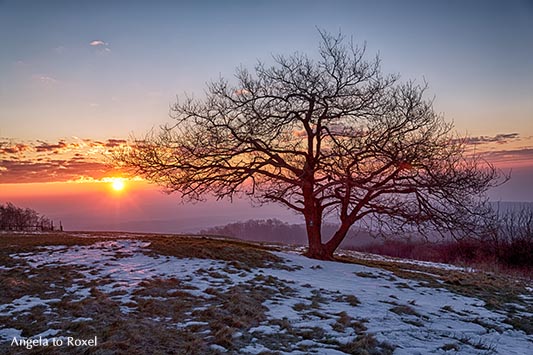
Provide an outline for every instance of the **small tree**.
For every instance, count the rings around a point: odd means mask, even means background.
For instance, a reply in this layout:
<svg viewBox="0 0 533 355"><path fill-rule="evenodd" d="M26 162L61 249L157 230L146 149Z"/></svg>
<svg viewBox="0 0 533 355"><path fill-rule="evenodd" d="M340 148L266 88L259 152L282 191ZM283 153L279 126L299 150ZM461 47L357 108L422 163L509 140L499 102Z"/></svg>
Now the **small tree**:
<svg viewBox="0 0 533 355"><path fill-rule="evenodd" d="M347 42L343 37L320 32L319 57L315 60L299 52L289 56L275 55L273 67L259 62L253 73L244 68L236 69L236 85L222 78L209 84L205 99L188 98L172 106L171 115L175 122L147 135L146 139L133 141L129 148L116 155L116 161L170 192L179 192L185 198L197 200L208 194L221 198L245 194L259 202L276 202L304 215L309 245L307 255L312 258L330 259L352 225L358 221L365 221L381 231L397 231L415 228L424 234L429 228L446 233L470 232L485 209L479 209L487 189L496 183L498 172L490 164L482 168L480 161L466 155L465 146L452 132L452 125L433 111L432 102L423 98L426 88L411 82L401 83L397 75L382 75L379 57L367 61L364 48ZM339 219L339 229L325 240L321 234L322 220L328 213Z"/></svg>

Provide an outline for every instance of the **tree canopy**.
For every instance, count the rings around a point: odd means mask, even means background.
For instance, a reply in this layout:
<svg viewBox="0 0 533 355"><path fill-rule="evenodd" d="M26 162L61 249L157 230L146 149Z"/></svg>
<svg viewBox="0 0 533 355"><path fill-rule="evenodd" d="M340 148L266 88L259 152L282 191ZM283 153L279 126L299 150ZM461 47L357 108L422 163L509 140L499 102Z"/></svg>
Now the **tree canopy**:
<svg viewBox="0 0 533 355"><path fill-rule="evenodd" d="M425 234L429 229L446 233L471 233L487 210L483 206L485 191L498 183L499 174L492 166L467 153L465 142L454 133L452 124L434 111L432 101L424 98L428 86L411 81L401 81L398 75L382 74L379 57L367 59L365 46L356 45L341 36L321 32L318 56L313 57L300 53L274 56L271 66L260 61L252 71L242 67L237 68L233 82L222 78L208 84L206 95L199 99L187 96L171 107L172 123L148 134L144 139L136 140L115 158L118 162L170 192L179 192L183 198L196 200L210 194L220 198L246 195L259 202L277 202L305 216L309 245L307 256L329 260L354 223L362 221L381 231L396 232L413 229ZM321 234L321 225L326 215L338 218L339 229L324 240Z"/></svg>

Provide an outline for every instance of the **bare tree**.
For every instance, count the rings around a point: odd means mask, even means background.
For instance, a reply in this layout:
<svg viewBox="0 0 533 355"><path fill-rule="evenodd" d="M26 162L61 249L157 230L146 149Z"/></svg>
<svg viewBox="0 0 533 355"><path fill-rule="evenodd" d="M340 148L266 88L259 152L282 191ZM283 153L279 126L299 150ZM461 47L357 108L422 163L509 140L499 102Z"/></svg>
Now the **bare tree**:
<svg viewBox="0 0 533 355"><path fill-rule="evenodd" d="M31 230L53 230L53 222L44 216L39 215L35 210L28 208L21 208L16 206L12 203L9 202L4 205L0 204L0 230L18 231Z"/></svg>
<svg viewBox="0 0 533 355"><path fill-rule="evenodd" d="M330 259L352 225L363 220L384 231L398 231L413 228L425 233L430 228L446 233L470 232L485 211L479 208L486 190L497 182L499 174L493 167L467 155L464 144L452 131L452 125L434 112L431 101L424 99L426 85L400 81L398 75L385 75L381 73L379 56L367 61L364 47L346 41L342 35L334 36L320 31L319 55L315 60L301 53L274 56L272 66L259 62L253 72L241 67L236 70L236 85L222 78L210 83L204 99L186 98L172 107L171 115L175 122L147 135L145 139L133 141L129 148L116 155L116 161L170 192L178 192L185 198L197 200L208 194L221 198L244 194L259 202L277 202L305 216L309 247L306 255L313 258ZM320 230L323 220L329 213L340 221L338 231L324 240Z"/></svg>

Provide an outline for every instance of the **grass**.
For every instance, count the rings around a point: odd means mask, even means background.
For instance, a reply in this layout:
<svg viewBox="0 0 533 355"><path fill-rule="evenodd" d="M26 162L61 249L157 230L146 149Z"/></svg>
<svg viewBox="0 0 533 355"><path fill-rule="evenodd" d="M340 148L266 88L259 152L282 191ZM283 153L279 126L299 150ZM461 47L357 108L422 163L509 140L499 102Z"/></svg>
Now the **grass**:
<svg viewBox="0 0 533 355"><path fill-rule="evenodd" d="M355 272L354 274L359 277L366 278L379 278L379 276L373 273L369 272Z"/></svg>
<svg viewBox="0 0 533 355"><path fill-rule="evenodd" d="M524 331L525 333L529 335L533 334L533 317L531 316L526 316L510 315L503 321L506 323L510 325L515 329Z"/></svg>
<svg viewBox="0 0 533 355"><path fill-rule="evenodd" d="M492 323L487 322L479 318L474 318L471 322L479 325L483 327L488 331L493 330L499 333L502 333L504 330L500 327Z"/></svg>
<svg viewBox="0 0 533 355"><path fill-rule="evenodd" d="M455 311L452 306L448 305L444 305L446 306L441 307L441 310L447 312L455 312Z"/></svg>
<svg viewBox="0 0 533 355"><path fill-rule="evenodd" d="M531 233L527 234L527 230L531 231L531 211L524 211L525 215L516 210L517 214L504 216L501 222L508 228L499 235L493 235L498 240L490 239L486 240L480 239L473 239L453 240L430 243L420 240L411 240L391 239L378 243L371 244L355 250L400 258L449 263L470 266L480 270L496 273L501 273L509 275L515 278L522 277L531 280L533 276L533 261L531 257L533 249L533 241ZM517 224L518 220L524 223L522 231Z"/></svg>
<svg viewBox="0 0 533 355"><path fill-rule="evenodd" d="M339 350L349 354L362 355L388 355L393 353L394 347L387 343L383 342L378 342L373 335L364 333L366 334L358 334L356 338L352 341L345 344L341 344L339 347Z"/></svg>
<svg viewBox="0 0 533 355"><path fill-rule="evenodd" d="M388 310L399 315L407 315L420 316L420 314L414 310L411 306L407 305L396 305Z"/></svg>
<svg viewBox="0 0 533 355"><path fill-rule="evenodd" d="M460 345L459 345L456 343L447 343L442 346L441 349L447 352L448 351L452 351L458 352L460 349Z"/></svg>
<svg viewBox="0 0 533 355"><path fill-rule="evenodd" d="M149 249L156 255L163 255L174 256L180 258L194 258L220 260L229 262L237 268L243 270L248 270L252 268L286 268L282 259L271 253L272 249L260 245L233 240L210 239L206 237L168 236L143 236L138 238L151 243Z"/></svg>
<svg viewBox="0 0 533 355"><path fill-rule="evenodd" d="M482 340L474 341L471 338L464 336L460 338L458 338L459 342L470 346L478 350L487 351L487 352L491 352L495 351L495 345L493 344L487 344L481 341Z"/></svg>
<svg viewBox="0 0 533 355"><path fill-rule="evenodd" d="M350 306L355 307L359 305L360 303L359 299L354 295L346 295L342 294L344 295L339 295L335 297L335 301L348 303Z"/></svg>

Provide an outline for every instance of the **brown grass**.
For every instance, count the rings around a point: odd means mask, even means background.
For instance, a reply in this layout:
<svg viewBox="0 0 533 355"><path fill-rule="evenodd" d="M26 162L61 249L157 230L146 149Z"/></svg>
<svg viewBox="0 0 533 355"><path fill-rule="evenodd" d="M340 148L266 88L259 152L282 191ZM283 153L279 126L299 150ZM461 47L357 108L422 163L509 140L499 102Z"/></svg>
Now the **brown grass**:
<svg viewBox="0 0 533 355"><path fill-rule="evenodd" d="M280 268L287 267L282 263L282 259L269 252L273 249L262 246L258 244L243 242L235 240L230 240L212 239L205 237L171 236L143 236L138 239L150 242L149 249L157 255L165 255L174 256L180 258L195 258L221 260L231 262L237 269L248 270L252 268Z"/></svg>
<svg viewBox="0 0 533 355"><path fill-rule="evenodd" d="M409 315L420 316L420 314L414 310L415 309L408 305L399 305L395 306L388 310L399 315Z"/></svg>
<svg viewBox="0 0 533 355"><path fill-rule="evenodd" d="M339 350L344 352L348 354L363 355L388 355L393 353L394 349L395 348L386 343L380 343L376 340L374 336L370 334L358 334L356 339L348 343L339 345Z"/></svg>
<svg viewBox="0 0 533 355"><path fill-rule="evenodd" d="M349 304L350 306L355 307L359 305L360 303L359 299L354 295L340 295L333 298L338 302L344 302Z"/></svg>

